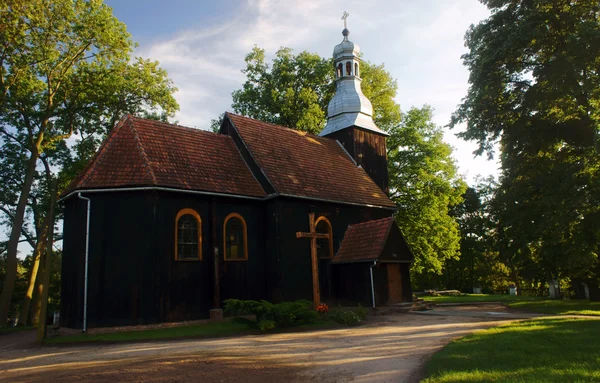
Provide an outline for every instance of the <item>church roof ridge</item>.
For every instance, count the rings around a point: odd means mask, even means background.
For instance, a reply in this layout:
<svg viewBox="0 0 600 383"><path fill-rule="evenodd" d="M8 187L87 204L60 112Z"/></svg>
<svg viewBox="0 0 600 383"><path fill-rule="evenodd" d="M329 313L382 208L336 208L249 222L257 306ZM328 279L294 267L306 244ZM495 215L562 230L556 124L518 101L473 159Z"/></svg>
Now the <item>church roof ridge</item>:
<svg viewBox="0 0 600 383"><path fill-rule="evenodd" d="M255 178L236 147L231 137L201 130L158 121L125 115L115 126L96 154L90 161L80 176L73 181L60 196L66 196L77 190L114 189L133 187L165 187L174 189L200 191L223 194L256 197L265 197L266 193Z"/></svg>
<svg viewBox="0 0 600 383"><path fill-rule="evenodd" d="M205 129L191 126L187 126L179 124L167 122L162 121L153 119L140 117L131 115L130 113L125 116L131 119L139 121L144 121L159 125L167 126L170 128L176 128L185 129L189 131L197 132L213 136L225 137L226 140L228 138L221 134Z"/></svg>
<svg viewBox="0 0 600 383"><path fill-rule="evenodd" d="M237 117L245 119L251 121L256 121L262 123L260 124L269 125L273 127L282 129L293 132L296 134L300 134L309 136L312 138L319 140L327 140L333 142L337 141L336 140L326 137L321 136L317 134L312 133L277 124L268 122L242 115L227 111L226 114Z"/></svg>

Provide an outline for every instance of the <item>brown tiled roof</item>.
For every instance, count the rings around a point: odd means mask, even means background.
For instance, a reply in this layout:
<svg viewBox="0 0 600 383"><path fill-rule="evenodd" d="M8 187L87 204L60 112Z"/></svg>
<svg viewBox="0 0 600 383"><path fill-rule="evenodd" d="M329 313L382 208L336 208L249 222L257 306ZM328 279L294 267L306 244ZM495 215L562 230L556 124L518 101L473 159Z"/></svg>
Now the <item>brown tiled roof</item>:
<svg viewBox="0 0 600 383"><path fill-rule="evenodd" d="M337 254L334 258L333 263L345 263L365 261L373 261L379 258L383 251L386 243L387 238L394 221L392 217L369 221L362 223L349 226L346 231Z"/></svg>
<svg viewBox="0 0 600 383"><path fill-rule="evenodd" d="M338 142L330 139L232 114L226 112L226 116L232 122L255 160L277 192L281 194L351 203L390 207L396 207L388 197L372 180L365 171L357 166Z"/></svg>
<svg viewBox="0 0 600 383"><path fill-rule="evenodd" d="M264 197L266 194L242 158L231 137L210 132L129 116L125 116L114 129L95 157L81 174L68 188L63 195L77 189L90 189L153 186L259 197Z"/></svg>

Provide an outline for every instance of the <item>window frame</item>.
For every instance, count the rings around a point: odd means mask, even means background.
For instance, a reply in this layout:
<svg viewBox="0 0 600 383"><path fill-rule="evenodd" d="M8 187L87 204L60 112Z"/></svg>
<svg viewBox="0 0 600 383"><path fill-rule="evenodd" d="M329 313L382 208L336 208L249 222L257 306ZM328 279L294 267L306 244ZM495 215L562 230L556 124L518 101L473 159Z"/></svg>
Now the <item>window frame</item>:
<svg viewBox="0 0 600 383"><path fill-rule="evenodd" d="M202 261L202 221L200 215L193 209L189 208L185 208L178 211L176 216L175 223L175 244L174 255L175 261L187 262L192 261ZM179 222L180 218L185 215L192 215L196 219L198 227L198 251L197 258L185 258L181 259L178 255L178 249L179 245L178 240Z"/></svg>
<svg viewBox="0 0 600 383"><path fill-rule="evenodd" d="M330 237L329 237L328 241L329 253L330 255L327 257L319 257L319 259L333 259L334 257L333 244L333 234L332 225L330 221L324 216L321 216L316 219L315 224L315 232L317 229L317 225L322 221L327 223L328 227L328 233Z"/></svg>
<svg viewBox="0 0 600 383"><path fill-rule="evenodd" d="M247 229L247 225L245 220L240 214L236 213L230 213L225 219L223 225L223 260L227 262L233 262L248 261L248 250ZM227 259L227 225L228 221L233 218L236 218L240 220L242 224L243 230L243 235L244 253L243 251L244 258L232 259Z"/></svg>

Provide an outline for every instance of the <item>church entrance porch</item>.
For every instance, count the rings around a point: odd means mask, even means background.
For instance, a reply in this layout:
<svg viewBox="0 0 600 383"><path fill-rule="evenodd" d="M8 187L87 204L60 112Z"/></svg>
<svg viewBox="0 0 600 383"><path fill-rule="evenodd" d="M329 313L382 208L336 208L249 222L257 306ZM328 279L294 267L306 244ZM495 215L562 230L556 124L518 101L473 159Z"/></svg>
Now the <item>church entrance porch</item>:
<svg viewBox="0 0 600 383"><path fill-rule="evenodd" d="M369 307L374 307L412 301L412 291L410 283L410 266L414 258L401 232L395 223L393 217L370 221L349 226L345 234L337 254L332 261L336 301L351 304L359 303Z"/></svg>

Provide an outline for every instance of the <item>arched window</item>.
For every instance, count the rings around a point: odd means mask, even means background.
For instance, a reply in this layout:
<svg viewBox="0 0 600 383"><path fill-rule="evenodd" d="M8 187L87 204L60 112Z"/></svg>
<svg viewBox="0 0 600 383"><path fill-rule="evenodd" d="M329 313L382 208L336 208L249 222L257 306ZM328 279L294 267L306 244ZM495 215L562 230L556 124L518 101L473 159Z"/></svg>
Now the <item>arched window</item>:
<svg viewBox="0 0 600 383"><path fill-rule="evenodd" d="M341 63L340 63L337 68L337 76L338 78L342 76L343 74L343 67Z"/></svg>
<svg viewBox="0 0 600 383"><path fill-rule="evenodd" d="M352 67L352 66L351 62L347 62L346 65L346 75L349 76L351 75Z"/></svg>
<svg viewBox="0 0 600 383"><path fill-rule="evenodd" d="M333 258L333 237L332 228L331 224L327 218L322 216L315 221L316 229L317 233L329 234L329 239L321 238L317 238L317 253L319 258L324 258L329 259Z"/></svg>
<svg viewBox="0 0 600 383"><path fill-rule="evenodd" d="M202 260L202 245L201 222L201 218L195 210L191 209L181 209L176 217L175 232L175 259L188 261L191 260Z"/></svg>
<svg viewBox="0 0 600 383"><path fill-rule="evenodd" d="M359 77L358 63L355 63L354 66L355 67L354 74L355 76Z"/></svg>
<svg viewBox="0 0 600 383"><path fill-rule="evenodd" d="M224 257L225 261L243 261L248 259L247 238L247 228L246 223L242 216L236 213L230 213L225 219L223 227L223 241Z"/></svg>

